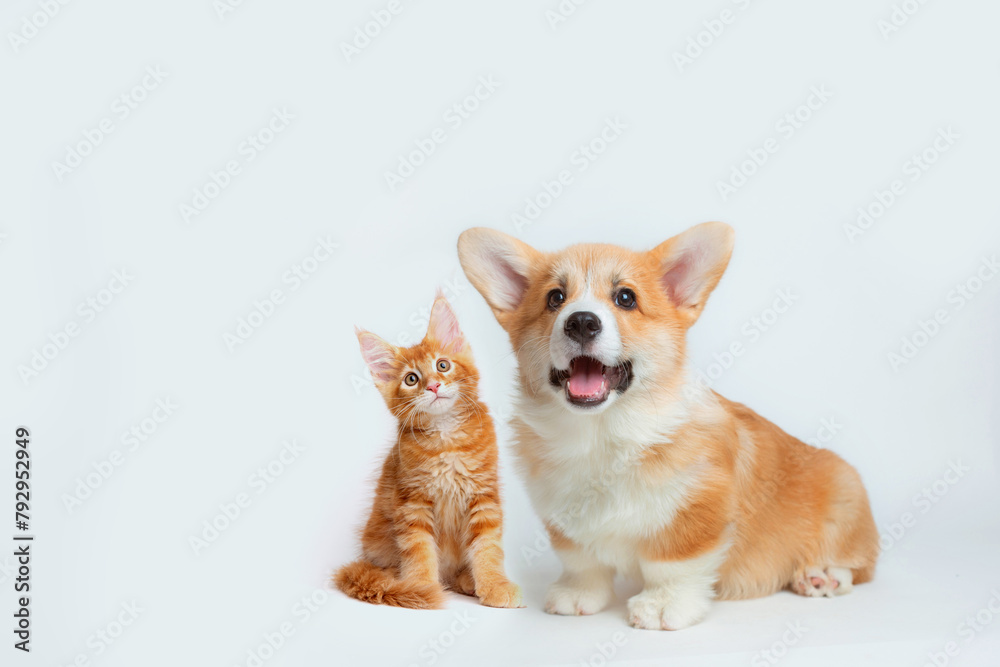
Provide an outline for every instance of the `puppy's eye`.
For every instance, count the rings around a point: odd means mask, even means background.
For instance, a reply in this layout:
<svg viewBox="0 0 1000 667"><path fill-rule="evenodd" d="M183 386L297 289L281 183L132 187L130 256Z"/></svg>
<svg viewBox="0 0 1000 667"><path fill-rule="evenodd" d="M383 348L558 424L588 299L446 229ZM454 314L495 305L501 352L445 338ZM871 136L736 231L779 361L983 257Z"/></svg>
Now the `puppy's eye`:
<svg viewBox="0 0 1000 667"><path fill-rule="evenodd" d="M406 375L404 379L405 384L409 386L413 386L417 383L419 378L416 374L411 372Z"/></svg>
<svg viewBox="0 0 1000 667"><path fill-rule="evenodd" d="M437 362L437 369L442 372L447 371L452 367L449 361L445 359L439 359Z"/></svg>
<svg viewBox="0 0 1000 667"><path fill-rule="evenodd" d="M548 293L547 300L547 305L550 310L556 310L561 307L565 301L565 293L560 289L553 289Z"/></svg>
<svg viewBox="0 0 1000 667"><path fill-rule="evenodd" d="M623 309L634 309L636 306L636 294L630 289L624 288L615 293L614 301L617 306Z"/></svg>

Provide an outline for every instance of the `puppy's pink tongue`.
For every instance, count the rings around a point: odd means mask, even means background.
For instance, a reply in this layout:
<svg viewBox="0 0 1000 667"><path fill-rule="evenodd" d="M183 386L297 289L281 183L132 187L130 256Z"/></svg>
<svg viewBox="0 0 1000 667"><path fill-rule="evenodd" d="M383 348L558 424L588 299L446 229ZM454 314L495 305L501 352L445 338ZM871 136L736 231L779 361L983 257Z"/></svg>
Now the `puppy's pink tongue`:
<svg viewBox="0 0 1000 667"><path fill-rule="evenodd" d="M568 382L568 390L572 395L580 397L593 396L602 392L604 380L603 365L596 360L586 357L578 357L571 362L570 375Z"/></svg>

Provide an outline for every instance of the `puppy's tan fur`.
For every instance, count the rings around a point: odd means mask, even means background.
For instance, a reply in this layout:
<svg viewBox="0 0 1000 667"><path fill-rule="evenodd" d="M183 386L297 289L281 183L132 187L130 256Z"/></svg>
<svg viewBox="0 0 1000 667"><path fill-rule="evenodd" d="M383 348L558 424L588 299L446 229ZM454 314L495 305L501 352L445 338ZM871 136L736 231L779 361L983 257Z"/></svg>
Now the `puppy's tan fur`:
<svg viewBox="0 0 1000 667"><path fill-rule="evenodd" d="M608 245L578 245L556 253L540 252L506 234L484 229L466 230L458 244L463 268L508 333L519 361L515 448L532 499L567 570L550 591L547 610L557 613L594 613L610 599L610 577L617 571L641 575L647 588L630 602L630 621L634 626L674 629L699 621L708 607L693 590L708 587L707 597L735 599L767 595L786 588L811 596L839 594L872 578L878 551L878 536L864 487L856 470L834 453L808 446L741 404L733 402L694 382L686 360L686 335L727 267L733 244L732 229L721 223L704 223L643 253ZM547 295L556 288L565 291L567 306L586 298L614 316L622 357L635 365L635 380L603 409L585 413L568 406L563 396L547 382L558 311L547 306ZM635 291L638 305L630 311L615 306L614 297L623 286ZM580 496L577 508L560 505L559 494ZM587 497L578 492L581 480L595 488Z"/></svg>

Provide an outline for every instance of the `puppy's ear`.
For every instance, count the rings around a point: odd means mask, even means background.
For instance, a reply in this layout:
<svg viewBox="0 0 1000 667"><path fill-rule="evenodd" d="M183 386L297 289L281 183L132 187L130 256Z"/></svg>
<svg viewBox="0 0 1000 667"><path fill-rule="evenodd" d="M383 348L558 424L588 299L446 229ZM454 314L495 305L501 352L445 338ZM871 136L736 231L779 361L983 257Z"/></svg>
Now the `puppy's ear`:
<svg viewBox="0 0 1000 667"><path fill-rule="evenodd" d="M397 354L397 348L373 333L355 327L355 332L359 341L363 358L367 365L375 382L381 384L389 382L396 378L398 373Z"/></svg>
<svg viewBox="0 0 1000 667"><path fill-rule="evenodd" d="M506 326L509 314L519 307L528 288L530 271L540 253L521 241L504 233L486 228L472 228L462 233L457 243L460 262L468 279L487 301L501 325Z"/></svg>
<svg viewBox="0 0 1000 667"><path fill-rule="evenodd" d="M465 339L460 329L457 318L448 301L439 290L433 304L428 327L427 335L439 344L445 352L457 353L467 346Z"/></svg>
<svg viewBox="0 0 1000 667"><path fill-rule="evenodd" d="M707 222L695 226L661 244L649 252L659 267L660 284L688 326L692 325L698 318L710 294L716 286L728 265L734 245L734 230L727 224L720 222Z"/></svg>

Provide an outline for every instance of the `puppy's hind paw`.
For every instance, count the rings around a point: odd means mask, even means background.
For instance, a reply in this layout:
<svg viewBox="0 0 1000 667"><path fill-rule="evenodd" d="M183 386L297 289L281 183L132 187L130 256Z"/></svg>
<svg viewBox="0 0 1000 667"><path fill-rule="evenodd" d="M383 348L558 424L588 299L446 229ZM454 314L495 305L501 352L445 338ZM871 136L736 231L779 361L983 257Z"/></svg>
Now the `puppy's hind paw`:
<svg viewBox="0 0 1000 667"><path fill-rule="evenodd" d="M851 569L835 567L821 568L814 566L799 569L791 583L791 590L800 595L811 597L832 597L847 594L853 589Z"/></svg>

